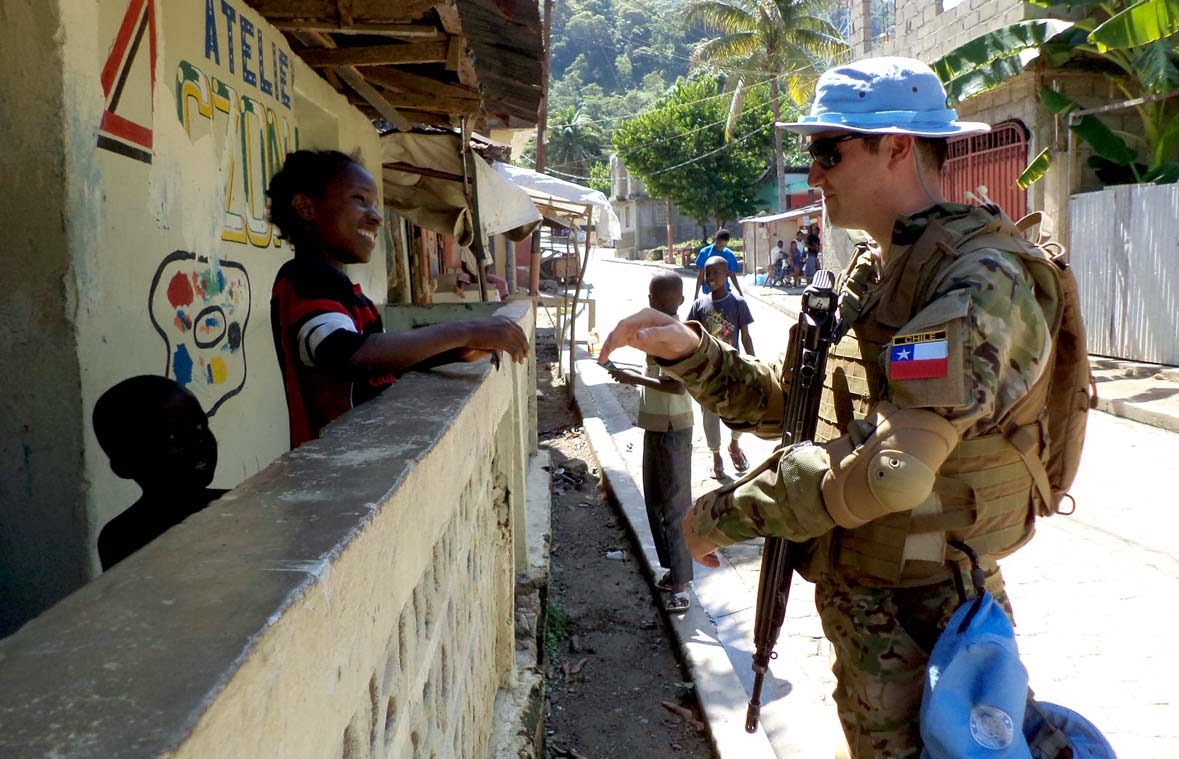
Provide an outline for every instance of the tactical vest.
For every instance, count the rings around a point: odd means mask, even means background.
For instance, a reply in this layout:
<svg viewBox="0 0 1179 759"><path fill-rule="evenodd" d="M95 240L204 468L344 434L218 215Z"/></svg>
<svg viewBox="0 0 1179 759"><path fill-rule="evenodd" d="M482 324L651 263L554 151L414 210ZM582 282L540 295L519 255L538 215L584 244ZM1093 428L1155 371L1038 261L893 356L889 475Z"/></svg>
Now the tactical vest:
<svg viewBox="0 0 1179 759"><path fill-rule="evenodd" d="M907 586L939 582L951 576L945 562L904 560L905 545L910 536L933 533L968 543L982 558L1001 559L1031 539L1037 510L1047 508L1025 456L1043 459L1045 446L1043 412L1049 377L1043 376L988 435L963 439L939 470L933 492L942 504L938 513L904 512L891 514L854 529L838 528L817 541L799 568L809 580L829 570L870 585ZM841 278L841 314L847 332L829 354L816 440L821 443L847 433L849 421L863 417L884 394L887 386L881 355L898 330L933 300L950 266L961 258L997 249L1017 254L1031 275L1052 336L1056 335L1061 318L1055 265L1036 247L1025 243L1012 221L991 209L949 206L950 214L930 221L921 236L909 247L893 245L887 265L877 279L875 262L869 249L860 249ZM956 550L946 549L949 561L966 561Z"/></svg>

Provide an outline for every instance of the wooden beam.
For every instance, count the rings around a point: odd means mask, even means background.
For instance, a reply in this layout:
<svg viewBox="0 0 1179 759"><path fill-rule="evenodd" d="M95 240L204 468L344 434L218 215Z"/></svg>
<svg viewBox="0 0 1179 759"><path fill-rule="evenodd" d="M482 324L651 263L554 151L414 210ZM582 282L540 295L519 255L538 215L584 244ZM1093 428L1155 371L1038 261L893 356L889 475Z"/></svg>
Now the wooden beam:
<svg viewBox="0 0 1179 759"><path fill-rule="evenodd" d="M410 108L424 111L463 115L478 112L481 108L481 98L465 98L461 99L439 96L432 96L416 94L384 92L383 96L396 108Z"/></svg>
<svg viewBox="0 0 1179 759"><path fill-rule="evenodd" d="M436 4L434 9L439 18L441 25L446 32L450 34L458 34L462 33L462 25L460 15L455 4L454 0L442 0Z"/></svg>
<svg viewBox="0 0 1179 759"><path fill-rule="evenodd" d="M394 2L387 0L348 0L353 17L372 22L395 22L412 21L419 18L444 0L398 0ZM257 12L272 22L278 19L300 19L337 20L341 14L338 0L249 0L249 5Z"/></svg>
<svg viewBox="0 0 1179 759"><path fill-rule="evenodd" d="M345 82L385 119L402 131L410 131L411 123L397 111L395 107L384 98L377 89L367 82L355 67L341 66L325 71L325 79L329 72ZM308 45L317 44L326 49L334 48L335 42L328 34L315 32L296 33L296 38L301 42ZM309 47L304 50L319 49ZM332 83L339 89L338 83Z"/></svg>
<svg viewBox="0 0 1179 759"><path fill-rule="evenodd" d="M426 95L435 94L459 98L480 96L479 89L458 84L441 82L433 78L410 73L390 67L372 67L365 70L366 78L384 88L415 94Z"/></svg>
<svg viewBox="0 0 1179 759"><path fill-rule="evenodd" d="M353 6L352 0L336 0L337 16L341 26L349 26L354 23Z"/></svg>
<svg viewBox="0 0 1179 759"><path fill-rule="evenodd" d="M415 111L411 109L398 109L399 113L413 124L423 124L447 127L455 127L457 117L451 118L449 114L432 113L424 111ZM366 101L358 95L349 91L347 97L349 103L355 107L372 120L383 118L381 114Z"/></svg>
<svg viewBox="0 0 1179 759"><path fill-rule="evenodd" d="M387 162L382 164L384 168L407 173L457 182L464 182L464 176L429 168L421 167L402 162Z"/></svg>
<svg viewBox="0 0 1179 759"><path fill-rule="evenodd" d="M456 126L457 116L446 114L431 113L422 111L404 110L403 114L414 123L418 123L432 125L448 127Z"/></svg>
<svg viewBox="0 0 1179 759"><path fill-rule="evenodd" d="M412 128L410 123L388 100L384 98L378 90L366 81L362 75L353 67L340 67L335 70L337 75L379 112L381 116L402 131L408 131Z"/></svg>
<svg viewBox="0 0 1179 759"><path fill-rule="evenodd" d="M447 61L449 44L445 42L418 42L414 43L394 44L344 48L308 48L297 51L301 58L310 66L314 68L346 66L365 66L434 63L442 63Z"/></svg>
<svg viewBox="0 0 1179 759"><path fill-rule="evenodd" d="M457 71L463 58L467 57L466 52L466 43L463 37L456 35L450 38L447 52L445 68L450 71Z"/></svg>
<svg viewBox="0 0 1179 759"><path fill-rule="evenodd" d="M445 39L446 35L433 26L424 24L376 23L353 23L345 27L329 21L292 19L273 22L273 26L283 31L294 32L319 32L339 34L385 36L394 38L417 39L441 41Z"/></svg>

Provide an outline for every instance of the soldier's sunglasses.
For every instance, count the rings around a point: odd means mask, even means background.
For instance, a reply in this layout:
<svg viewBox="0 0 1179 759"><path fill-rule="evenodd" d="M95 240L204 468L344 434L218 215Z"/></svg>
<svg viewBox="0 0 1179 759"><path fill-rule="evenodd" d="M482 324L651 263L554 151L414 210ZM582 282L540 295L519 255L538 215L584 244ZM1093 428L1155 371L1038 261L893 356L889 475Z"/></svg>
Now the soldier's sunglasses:
<svg viewBox="0 0 1179 759"><path fill-rule="evenodd" d="M806 148L813 161L826 170L830 170L839 164L843 158L837 144L847 141L863 138L869 135L855 133L851 133L840 136L812 140Z"/></svg>

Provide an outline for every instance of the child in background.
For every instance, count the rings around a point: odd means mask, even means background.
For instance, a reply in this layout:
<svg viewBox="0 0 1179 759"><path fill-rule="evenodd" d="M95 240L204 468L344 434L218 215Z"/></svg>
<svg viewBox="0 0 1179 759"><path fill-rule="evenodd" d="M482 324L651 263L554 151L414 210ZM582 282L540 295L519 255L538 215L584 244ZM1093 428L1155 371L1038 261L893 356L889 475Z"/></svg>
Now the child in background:
<svg viewBox="0 0 1179 759"><path fill-rule="evenodd" d="M724 284L729 273L728 262L722 257L714 257L705 262L704 275L711 292L698 298L689 310L688 320L699 322L708 333L737 349L743 346L747 355L754 356L754 349L748 327L754 320L747 303L741 295L725 291ZM713 459L711 475L718 480L725 477L723 461L720 452L720 421L718 416L702 407L702 414L706 440ZM747 460L738 442L741 433L733 429L728 450L735 469L740 474L748 469Z"/></svg>
<svg viewBox="0 0 1179 759"><path fill-rule="evenodd" d="M712 285L707 283L704 273L706 262L714 257L720 257L727 261L728 267L728 278L737 292L743 294L737 275L741 271L741 266L732 250L728 246L731 236L729 231L723 228L717 231L714 241L711 245L707 245L698 252L695 264L698 274L693 298L699 297L702 287L704 293L708 294ZM728 289L728 283L724 282L722 286L723 291Z"/></svg>
<svg viewBox="0 0 1179 759"><path fill-rule="evenodd" d="M318 437L323 427L346 411L382 392L403 372L454 362L471 362L504 350L517 362L525 361L530 342L518 325L504 317L489 317L444 323L398 333L385 333L378 309L344 271L344 266L369 262L381 222L378 186L369 172L352 157L336 151L299 150L288 155L281 170L272 178L268 190L271 220L294 249L294 257L280 268L273 287L271 306L272 330L288 402L291 448Z"/></svg>
<svg viewBox="0 0 1179 759"><path fill-rule="evenodd" d="M692 561L687 549L681 527L683 516L691 505L692 401L678 381L663 374L655 359L648 357L645 376L625 369L611 368L612 377L621 383L641 387L638 424L644 431L643 464L643 489L648 518L660 564L667 571L656 583L657 587L670 593L664 607L669 613L681 613L691 607L687 587L692 578ZM673 272L655 274L649 285L649 306L670 316L675 316L684 299L682 279Z"/></svg>
<svg viewBox="0 0 1179 759"><path fill-rule="evenodd" d="M98 551L102 570L107 570L224 494L226 490L210 489L217 462L217 442L208 427L208 419L195 396L168 377L143 375L130 378L113 386L100 397L93 410L93 425L98 442L109 458L112 471L121 478L134 480L143 491L139 500L105 525L98 537Z"/></svg>

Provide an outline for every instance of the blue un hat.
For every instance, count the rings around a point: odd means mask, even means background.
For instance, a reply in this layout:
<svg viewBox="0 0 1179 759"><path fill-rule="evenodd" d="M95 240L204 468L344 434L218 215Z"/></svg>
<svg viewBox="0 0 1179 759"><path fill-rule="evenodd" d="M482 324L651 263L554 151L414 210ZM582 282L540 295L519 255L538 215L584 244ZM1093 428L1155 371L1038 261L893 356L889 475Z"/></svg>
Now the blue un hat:
<svg viewBox="0 0 1179 759"><path fill-rule="evenodd" d="M868 134L905 134L923 137L951 137L990 131L990 126L986 123L959 121L957 111L946 106L947 96L943 85L930 67L918 60L901 57L881 57L865 59L833 68L821 75L816 86L816 95L809 114L796 122L777 122L777 127L801 134L808 135L832 129L839 129Z"/></svg>
<svg viewBox="0 0 1179 759"><path fill-rule="evenodd" d="M972 601L962 604L950 620L931 653L920 712L920 732L925 745L922 759L1032 759L1023 734L1023 728L1028 690L1028 675L1020 660L1012 623L990 593L984 592Z"/></svg>

